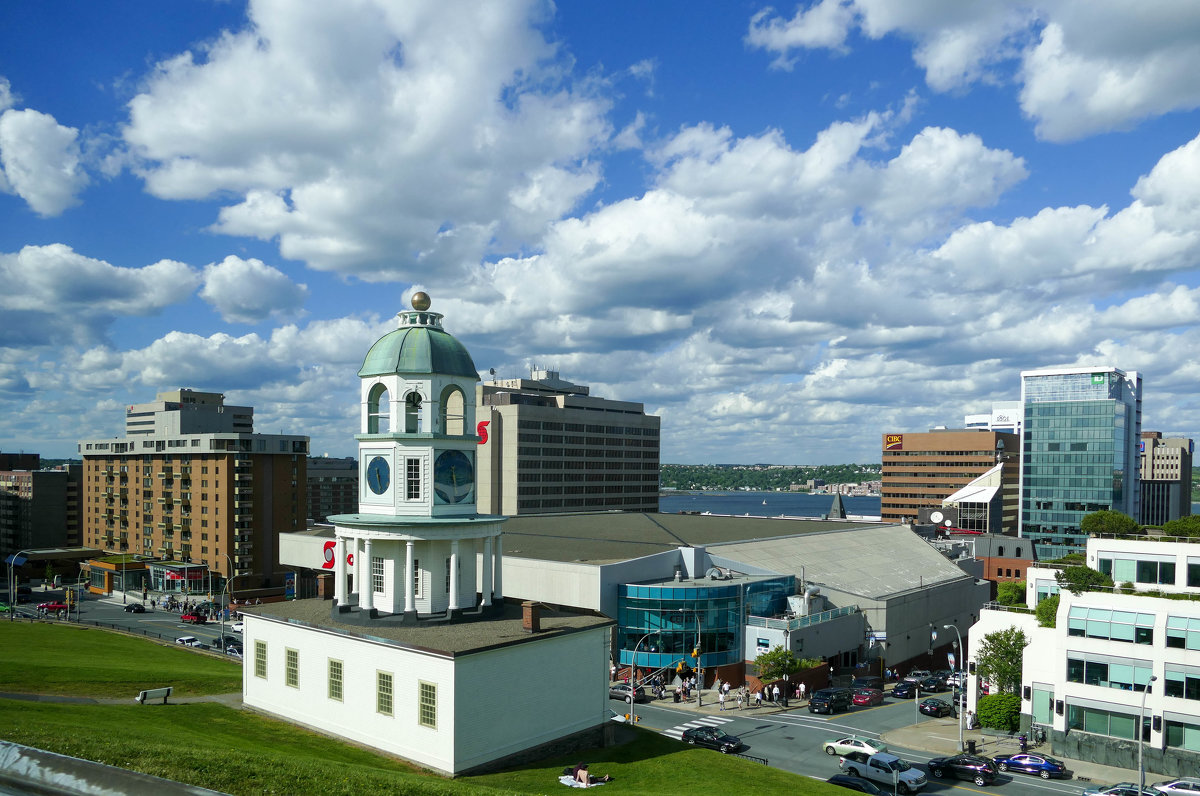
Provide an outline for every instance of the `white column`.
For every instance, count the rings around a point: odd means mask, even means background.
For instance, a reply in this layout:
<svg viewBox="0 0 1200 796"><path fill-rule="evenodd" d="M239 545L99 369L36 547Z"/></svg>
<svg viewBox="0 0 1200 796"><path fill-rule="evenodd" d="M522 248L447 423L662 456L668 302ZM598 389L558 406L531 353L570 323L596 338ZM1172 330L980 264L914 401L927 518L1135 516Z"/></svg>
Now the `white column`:
<svg viewBox="0 0 1200 796"><path fill-rule="evenodd" d="M346 554L346 540L339 536L335 542L334 554L335 588L334 598L338 605L345 605L347 601L347 577Z"/></svg>
<svg viewBox="0 0 1200 796"><path fill-rule="evenodd" d="M373 602L373 582L371 564L372 540L368 538L363 541L363 559L361 563L360 572L366 575L361 583L359 591L360 595L360 608L364 610L370 610L374 607Z"/></svg>
<svg viewBox="0 0 1200 796"><path fill-rule="evenodd" d="M352 593L358 594L360 606L363 598L362 575L362 552L363 540L355 537L353 546L354 548L353 577L354 587Z"/></svg>
<svg viewBox="0 0 1200 796"><path fill-rule="evenodd" d="M502 555L503 538L502 534L497 534L495 544L495 549L493 571L493 579L494 585L493 592L493 596L496 602L502 602L503 598L502 579Z"/></svg>
<svg viewBox="0 0 1200 796"><path fill-rule="evenodd" d="M459 609L459 540L455 539L451 544L450 569L450 582L449 609L453 611Z"/></svg>
<svg viewBox="0 0 1200 796"><path fill-rule="evenodd" d="M493 542L492 537L489 536L484 538L484 543L482 561L482 582L481 586L482 602L482 606L487 607L492 604L491 592L492 590L492 560Z"/></svg>
<svg viewBox="0 0 1200 796"><path fill-rule="evenodd" d="M406 556L404 592L405 596L404 609L406 613L411 613L415 611L415 602L414 585L415 581L414 562L414 542L410 539L406 544Z"/></svg>

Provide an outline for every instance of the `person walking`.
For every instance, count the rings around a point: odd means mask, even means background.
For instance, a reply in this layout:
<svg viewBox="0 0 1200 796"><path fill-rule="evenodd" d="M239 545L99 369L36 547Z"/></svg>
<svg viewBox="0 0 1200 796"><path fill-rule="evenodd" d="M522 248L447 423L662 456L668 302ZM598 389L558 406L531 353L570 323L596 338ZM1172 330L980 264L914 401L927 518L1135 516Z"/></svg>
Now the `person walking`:
<svg viewBox="0 0 1200 796"><path fill-rule="evenodd" d="M736 696L737 708L740 711L743 707L743 700L744 696L741 690L739 690Z"/></svg>
<svg viewBox="0 0 1200 796"><path fill-rule="evenodd" d="M761 708L762 704L762 691L761 686L755 692L755 708Z"/></svg>
<svg viewBox="0 0 1200 796"><path fill-rule="evenodd" d="M773 687L772 691L773 701L778 705L780 698L780 688L777 682Z"/></svg>
<svg viewBox="0 0 1200 796"><path fill-rule="evenodd" d="M720 712L725 710L725 705L726 695L723 690L718 692L718 699L720 708Z"/></svg>
<svg viewBox="0 0 1200 796"><path fill-rule="evenodd" d="M806 689L806 684L802 681L798 686L797 692L798 690L797 696L799 700L803 701L805 697Z"/></svg>

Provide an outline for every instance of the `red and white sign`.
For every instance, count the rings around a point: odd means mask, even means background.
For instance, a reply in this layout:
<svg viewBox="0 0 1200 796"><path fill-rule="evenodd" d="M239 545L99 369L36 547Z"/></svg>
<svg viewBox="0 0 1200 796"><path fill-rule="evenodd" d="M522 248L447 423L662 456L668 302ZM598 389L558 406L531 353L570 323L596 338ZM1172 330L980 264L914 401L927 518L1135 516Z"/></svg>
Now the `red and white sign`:
<svg viewBox="0 0 1200 796"><path fill-rule="evenodd" d="M486 444L488 440L487 427L491 421L484 420L486 421L480 421L477 425L477 434L480 438L479 445Z"/></svg>

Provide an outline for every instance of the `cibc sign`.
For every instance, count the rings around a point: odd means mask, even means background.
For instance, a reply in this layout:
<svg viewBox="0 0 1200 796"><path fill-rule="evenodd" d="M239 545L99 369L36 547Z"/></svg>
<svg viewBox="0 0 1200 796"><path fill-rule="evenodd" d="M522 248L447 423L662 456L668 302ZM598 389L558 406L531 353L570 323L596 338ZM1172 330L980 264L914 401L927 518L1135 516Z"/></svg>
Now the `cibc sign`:
<svg viewBox="0 0 1200 796"><path fill-rule="evenodd" d="M885 451L898 450L903 450L903 434L886 434L884 437L884 444L883 448Z"/></svg>

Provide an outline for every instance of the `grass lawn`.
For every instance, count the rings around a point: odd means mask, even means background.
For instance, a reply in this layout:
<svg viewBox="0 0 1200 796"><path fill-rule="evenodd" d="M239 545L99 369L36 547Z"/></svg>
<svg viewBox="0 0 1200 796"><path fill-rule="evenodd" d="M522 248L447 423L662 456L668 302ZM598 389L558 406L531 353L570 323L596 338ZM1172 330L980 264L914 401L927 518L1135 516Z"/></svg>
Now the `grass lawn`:
<svg viewBox="0 0 1200 796"><path fill-rule="evenodd" d="M594 774L615 777L601 794L698 794L718 787L729 791L787 795L846 796L844 789L708 750L687 746L646 729L621 727L619 735L633 740L611 747L557 757L498 773L450 780L395 759L282 722L210 702L138 706L131 701L138 689L169 683L180 694L222 693L240 690L240 668L234 663L96 629L54 624L3 624L0 628L0 684L8 692L127 697L129 704L80 705L0 699L0 739L234 794L346 794L496 794L567 793L556 780L565 766L587 759Z"/></svg>
<svg viewBox="0 0 1200 796"><path fill-rule="evenodd" d="M68 624L35 623L0 620L0 692L133 699L140 690L172 685L175 697L241 692L242 667L240 662L203 655L181 647L168 646L92 627Z"/></svg>

